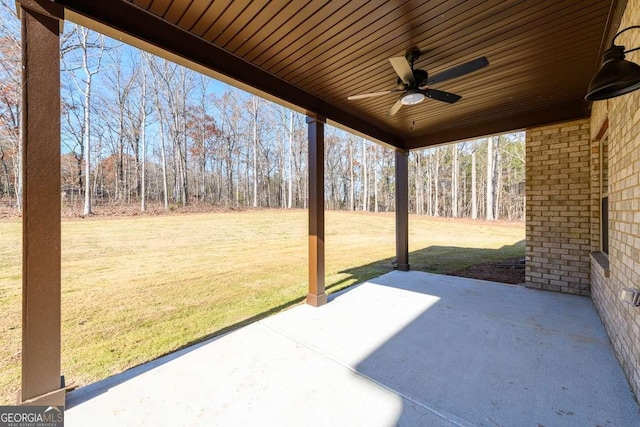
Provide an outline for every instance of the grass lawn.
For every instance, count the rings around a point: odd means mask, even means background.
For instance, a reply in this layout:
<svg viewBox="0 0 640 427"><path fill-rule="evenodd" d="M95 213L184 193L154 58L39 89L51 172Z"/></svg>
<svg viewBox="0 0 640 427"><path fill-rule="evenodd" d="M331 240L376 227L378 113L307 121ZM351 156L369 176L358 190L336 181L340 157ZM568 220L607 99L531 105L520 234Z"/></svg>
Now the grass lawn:
<svg viewBox="0 0 640 427"><path fill-rule="evenodd" d="M258 211L109 219L67 220L62 223L62 370L68 385L81 386L111 375L212 335L300 302L306 293L307 257L307 211ZM444 273L479 263L524 256L524 225L431 219L412 216L410 222L410 261L413 269ZM390 214L326 212L326 283L331 292L390 271L395 252L394 215ZM21 335L21 223L0 222L0 384L0 404L14 404L19 386Z"/></svg>

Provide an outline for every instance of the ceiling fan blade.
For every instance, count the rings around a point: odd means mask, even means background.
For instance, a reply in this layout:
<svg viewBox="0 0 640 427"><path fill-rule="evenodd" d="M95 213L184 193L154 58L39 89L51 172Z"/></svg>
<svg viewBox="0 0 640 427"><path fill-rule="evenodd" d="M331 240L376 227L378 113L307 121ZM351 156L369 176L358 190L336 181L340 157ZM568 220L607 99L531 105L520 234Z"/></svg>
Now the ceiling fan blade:
<svg viewBox="0 0 640 427"><path fill-rule="evenodd" d="M415 79L411 67L409 63L405 57L396 57L392 58L389 58L389 60L394 69L400 78L405 84L410 85L415 84Z"/></svg>
<svg viewBox="0 0 640 427"><path fill-rule="evenodd" d="M391 90L378 92L363 94L350 96L346 99L351 100L355 100L373 97L375 97L392 93L398 91L394 89L395 90Z"/></svg>
<svg viewBox="0 0 640 427"><path fill-rule="evenodd" d="M426 97L452 104L456 102L462 98L461 96L451 93L443 91L432 89L428 89L424 90Z"/></svg>
<svg viewBox="0 0 640 427"><path fill-rule="evenodd" d="M402 106L401 98L400 97L392 106L387 113L387 117L390 117L394 115L399 111Z"/></svg>
<svg viewBox="0 0 640 427"><path fill-rule="evenodd" d="M433 76L427 80L426 85L430 85L448 80L462 76L473 72L485 67L489 65L488 59L484 56L468 62L451 68Z"/></svg>

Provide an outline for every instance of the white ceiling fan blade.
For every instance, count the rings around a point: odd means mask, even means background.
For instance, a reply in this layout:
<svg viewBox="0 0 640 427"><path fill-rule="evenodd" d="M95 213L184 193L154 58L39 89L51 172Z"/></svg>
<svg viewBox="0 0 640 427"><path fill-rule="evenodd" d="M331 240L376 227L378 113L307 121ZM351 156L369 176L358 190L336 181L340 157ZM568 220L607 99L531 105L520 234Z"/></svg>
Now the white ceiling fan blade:
<svg viewBox="0 0 640 427"><path fill-rule="evenodd" d="M394 69L400 78L405 84L410 85L415 84L415 79L411 67L409 63L405 57L396 57L392 58L389 58L389 60Z"/></svg>
<svg viewBox="0 0 640 427"><path fill-rule="evenodd" d="M395 90L387 90L389 91L384 91L371 93L356 95L350 96L346 99L351 100L355 100L373 97L375 97L388 94L395 92Z"/></svg>
<svg viewBox="0 0 640 427"><path fill-rule="evenodd" d="M403 104L402 103L401 98L399 98L393 105L389 110L387 113L387 117L390 117L394 115L399 111Z"/></svg>

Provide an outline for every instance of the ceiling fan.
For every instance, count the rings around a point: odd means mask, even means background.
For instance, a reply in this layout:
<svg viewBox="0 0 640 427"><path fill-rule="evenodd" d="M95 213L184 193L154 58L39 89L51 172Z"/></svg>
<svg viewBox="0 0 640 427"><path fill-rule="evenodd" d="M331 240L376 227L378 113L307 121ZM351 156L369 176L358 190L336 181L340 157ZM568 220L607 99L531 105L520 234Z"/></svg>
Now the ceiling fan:
<svg viewBox="0 0 640 427"><path fill-rule="evenodd" d="M414 64L421 54L420 48L411 48L404 57L396 57L388 59L398 75L397 88L385 91L349 96L347 100L355 100L401 92L401 95L388 111L387 117L395 115L403 105L414 105L420 103L426 98L430 98L452 104L461 99L459 95L430 88L431 85L469 74L487 66L489 62L485 56L480 57L473 60L453 67L430 77L426 70L414 70Z"/></svg>

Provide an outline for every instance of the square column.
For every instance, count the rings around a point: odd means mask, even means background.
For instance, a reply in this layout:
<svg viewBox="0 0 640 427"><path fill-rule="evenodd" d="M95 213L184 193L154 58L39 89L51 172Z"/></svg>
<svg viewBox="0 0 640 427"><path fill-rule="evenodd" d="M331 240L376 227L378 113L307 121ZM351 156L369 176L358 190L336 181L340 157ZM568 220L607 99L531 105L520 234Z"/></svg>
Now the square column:
<svg viewBox="0 0 640 427"><path fill-rule="evenodd" d="M19 0L21 20L23 65L22 122L23 193L22 318L22 375L21 390L18 397L18 404L29 405L65 405L65 392L61 379L61 250L60 105L60 46L59 37L63 14L62 7L47 0Z"/></svg>
<svg viewBox="0 0 640 427"><path fill-rule="evenodd" d="M327 304L327 297L325 290L324 221L324 131L325 117L309 115L306 120L308 125L309 199L309 289L306 299L307 304L317 307Z"/></svg>
<svg viewBox="0 0 640 427"><path fill-rule="evenodd" d="M395 153L395 177L396 227L396 255L397 269L401 271L410 271L409 261L408 238L408 152L403 150L397 150Z"/></svg>

